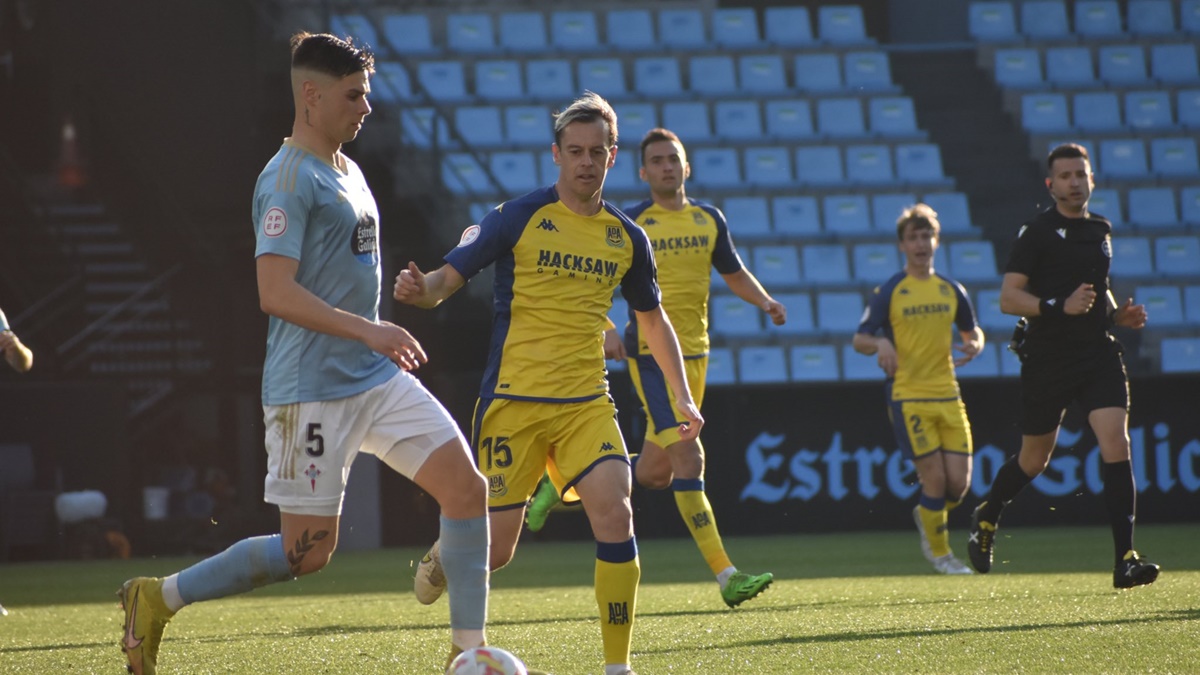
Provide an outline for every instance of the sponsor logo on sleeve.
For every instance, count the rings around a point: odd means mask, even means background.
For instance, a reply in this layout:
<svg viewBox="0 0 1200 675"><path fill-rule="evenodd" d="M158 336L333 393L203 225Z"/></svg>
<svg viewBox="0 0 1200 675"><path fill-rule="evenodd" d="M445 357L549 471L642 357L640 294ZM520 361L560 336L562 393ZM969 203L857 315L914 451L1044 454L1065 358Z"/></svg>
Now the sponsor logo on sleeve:
<svg viewBox="0 0 1200 675"><path fill-rule="evenodd" d="M288 219L286 213L282 208L276 207L272 207L264 214L262 224L262 231L265 236L274 238L282 235L286 232Z"/></svg>

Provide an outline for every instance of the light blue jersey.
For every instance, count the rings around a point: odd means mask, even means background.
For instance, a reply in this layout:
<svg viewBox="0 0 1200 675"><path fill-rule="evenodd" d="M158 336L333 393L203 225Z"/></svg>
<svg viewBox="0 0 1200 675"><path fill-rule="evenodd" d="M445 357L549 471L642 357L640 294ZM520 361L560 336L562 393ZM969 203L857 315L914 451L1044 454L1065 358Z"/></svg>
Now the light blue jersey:
<svg viewBox="0 0 1200 675"><path fill-rule="evenodd" d="M296 282L331 306L377 322L380 299L381 271L378 240L378 213L375 201L358 166L347 158L345 173L289 140L260 173L254 194L253 217L257 242L255 255L274 254L299 260ZM398 366L359 342L315 332L270 316L261 396L265 405L332 400L359 394L395 376Z"/></svg>

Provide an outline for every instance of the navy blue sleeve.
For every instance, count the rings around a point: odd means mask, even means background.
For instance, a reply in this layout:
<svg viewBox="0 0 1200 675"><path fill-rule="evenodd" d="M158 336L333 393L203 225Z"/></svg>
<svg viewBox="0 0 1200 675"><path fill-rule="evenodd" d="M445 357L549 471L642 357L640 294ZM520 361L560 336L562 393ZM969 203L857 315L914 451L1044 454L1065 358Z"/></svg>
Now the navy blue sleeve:
<svg viewBox="0 0 1200 675"><path fill-rule="evenodd" d="M458 245L444 256L444 260L448 263L465 278L470 279L516 245L529 218L528 208L522 208L521 202L509 202L488 212L478 225L473 225L464 230Z"/></svg>
<svg viewBox="0 0 1200 675"><path fill-rule="evenodd" d="M620 283L620 289L631 310L644 312L654 310L661 302L661 294L657 281L657 271L651 246L645 231L627 219L623 218L626 231L633 248L630 266Z"/></svg>
<svg viewBox="0 0 1200 675"><path fill-rule="evenodd" d="M975 330L977 323L973 306L963 286L952 280L946 279L953 289L958 301L955 319L955 323L959 331L964 332L970 332Z"/></svg>
<svg viewBox="0 0 1200 675"><path fill-rule="evenodd" d="M712 264L720 274L733 274L743 269L744 265L737 252L727 225L726 219L723 213L715 207L707 205L699 206L714 219L717 229L717 234L712 257Z"/></svg>

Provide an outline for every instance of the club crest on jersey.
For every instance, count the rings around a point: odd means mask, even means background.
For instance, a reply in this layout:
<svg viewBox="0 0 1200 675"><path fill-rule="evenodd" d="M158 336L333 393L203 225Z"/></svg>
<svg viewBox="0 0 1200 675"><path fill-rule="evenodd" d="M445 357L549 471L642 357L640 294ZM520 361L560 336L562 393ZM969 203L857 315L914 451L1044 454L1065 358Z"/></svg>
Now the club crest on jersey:
<svg viewBox="0 0 1200 675"><path fill-rule="evenodd" d="M705 215L702 211L697 210L692 213L693 218L695 225L707 225L707 219Z"/></svg>
<svg viewBox="0 0 1200 675"><path fill-rule="evenodd" d="M506 485L505 478L503 474L488 476L489 488L489 497L494 498L504 497L508 492L508 489Z"/></svg>
<svg viewBox="0 0 1200 675"><path fill-rule="evenodd" d="M286 213L282 208L276 207L272 207L264 214L262 222L262 231L265 236L274 238L280 236L286 232L287 226L287 217Z"/></svg>
<svg viewBox="0 0 1200 675"><path fill-rule="evenodd" d="M373 265L379 262L377 243L377 227L374 215L365 212L360 218L353 230L350 241L351 252L359 262L365 265Z"/></svg>
<svg viewBox="0 0 1200 675"><path fill-rule="evenodd" d="M1112 250L1111 237L1106 236L1102 244L1102 250L1106 257L1110 259L1112 258Z"/></svg>
<svg viewBox="0 0 1200 675"><path fill-rule="evenodd" d="M458 247L462 247L467 246L474 242L478 239L481 230L479 225L472 225L463 231Z"/></svg>
<svg viewBox="0 0 1200 675"><path fill-rule="evenodd" d="M938 287L940 293L944 296L950 296L951 292L948 286L944 284L940 284Z"/></svg>
<svg viewBox="0 0 1200 675"><path fill-rule="evenodd" d="M625 242L623 234L623 228L619 225L607 226L607 232L606 243L610 246L616 248L622 248L625 246Z"/></svg>

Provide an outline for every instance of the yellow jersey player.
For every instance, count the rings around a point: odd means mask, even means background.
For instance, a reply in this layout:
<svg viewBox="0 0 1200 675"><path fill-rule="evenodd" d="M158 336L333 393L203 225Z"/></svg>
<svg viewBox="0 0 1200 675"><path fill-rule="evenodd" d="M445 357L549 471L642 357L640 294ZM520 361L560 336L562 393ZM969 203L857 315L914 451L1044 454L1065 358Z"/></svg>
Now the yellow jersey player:
<svg viewBox="0 0 1200 675"><path fill-rule="evenodd" d="M897 222L898 245L905 258L905 268L875 290L853 341L856 352L877 356L879 366L887 376L888 410L898 444L915 465L922 493L913 514L925 556L940 574L971 574L970 568L956 558L950 550L946 514L961 503L970 485L973 447L968 419L961 399L954 369L975 357L984 346L984 334L977 324L972 306L962 286L933 270L933 258L939 242L940 227L936 213L928 205L918 204L904 211ZM952 358L952 326L958 329L963 342L953 346L962 356Z"/></svg>

